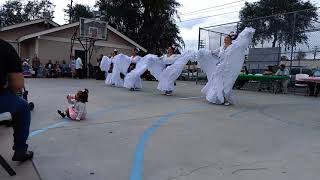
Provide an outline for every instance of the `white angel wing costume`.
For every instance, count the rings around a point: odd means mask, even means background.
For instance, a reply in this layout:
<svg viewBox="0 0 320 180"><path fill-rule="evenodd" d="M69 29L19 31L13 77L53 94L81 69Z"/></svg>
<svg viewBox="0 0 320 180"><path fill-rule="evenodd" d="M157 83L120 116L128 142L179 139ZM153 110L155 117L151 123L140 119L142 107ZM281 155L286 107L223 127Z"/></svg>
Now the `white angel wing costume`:
<svg viewBox="0 0 320 180"><path fill-rule="evenodd" d="M110 85L111 85L111 75L112 74L108 73L112 60L111 62L111 59L106 56L103 56L102 61L101 59L100 67L101 71L105 71L105 77L106 75L105 84Z"/></svg>
<svg viewBox="0 0 320 180"><path fill-rule="evenodd" d="M212 75L216 70L216 67L220 60L219 61L219 56L218 56L210 51L211 50L204 49L200 49L197 53L196 61L198 62L200 67L205 73L208 79L210 79Z"/></svg>
<svg viewBox="0 0 320 180"><path fill-rule="evenodd" d="M221 104L225 102L225 100L231 103L234 102L232 89L235 82L239 74L244 62L245 56L245 52L252 40L253 34L254 36L255 29L251 28L245 28L238 36L237 40L233 41L232 45L231 45L220 54L220 63L217 65L216 70L212 75L211 79L209 79L210 83L209 87L203 92L206 94L206 98L209 102L217 104Z"/></svg>
<svg viewBox="0 0 320 180"><path fill-rule="evenodd" d="M112 78L112 84L117 87L123 87L124 81L121 79L120 74L121 73L126 74L129 66L131 62L130 57L127 56L123 54L119 54L115 56L114 55L113 62L113 66L112 75L111 80Z"/></svg>
<svg viewBox="0 0 320 180"><path fill-rule="evenodd" d="M140 59L137 63L135 69L133 70L125 76L124 84L124 88L125 87L129 89L132 88L136 88L141 89L142 87L142 81L140 77L148 68L149 61L151 61L158 58L157 56L152 54L148 54Z"/></svg>
<svg viewBox="0 0 320 180"><path fill-rule="evenodd" d="M113 67L114 66L110 67L113 62L113 58L115 57L111 57L110 59L109 57L109 64L110 62L109 67L106 71L106 75L105 84L108 85L112 85L112 73ZM110 74L109 72L110 68L112 68Z"/></svg>
<svg viewBox="0 0 320 180"><path fill-rule="evenodd" d="M150 58L148 62L148 70L149 70L151 75L155 77L157 81L158 80L159 82L160 75L165 68L166 65L165 64L160 58L155 55L152 57L154 58Z"/></svg>
<svg viewBox="0 0 320 180"><path fill-rule="evenodd" d="M100 67L101 71L105 71L106 73L108 71L110 67L111 61L107 56L103 56L102 61L101 59Z"/></svg>
<svg viewBox="0 0 320 180"><path fill-rule="evenodd" d="M187 52L186 52L181 55L176 56L175 59L174 63L163 70L159 77L159 83L157 89L161 91L174 91L175 89L174 83L181 74L184 67L188 62L190 60L191 60L195 59L196 55L194 52L189 51Z"/></svg>

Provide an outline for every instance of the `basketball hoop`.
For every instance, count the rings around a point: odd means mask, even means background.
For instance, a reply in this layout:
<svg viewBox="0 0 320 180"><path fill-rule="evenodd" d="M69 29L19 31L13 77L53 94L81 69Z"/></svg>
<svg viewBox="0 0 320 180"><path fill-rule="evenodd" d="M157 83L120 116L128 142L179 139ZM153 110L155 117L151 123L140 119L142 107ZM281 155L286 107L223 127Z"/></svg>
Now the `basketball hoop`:
<svg viewBox="0 0 320 180"><path fill-rule="evenodd" d="M106 40L107 36L107 22L94 19L80 18L80 32L79 34L80 38L93 38L97 40Z"/></svg>
<svg viewBox="0 0 320 180"><path fill-rule="evenodd" d="M89 34L88 32L89 37L94 38L92 39L97 39L98 33L98 28L96 27L89 27Z"/></svg>

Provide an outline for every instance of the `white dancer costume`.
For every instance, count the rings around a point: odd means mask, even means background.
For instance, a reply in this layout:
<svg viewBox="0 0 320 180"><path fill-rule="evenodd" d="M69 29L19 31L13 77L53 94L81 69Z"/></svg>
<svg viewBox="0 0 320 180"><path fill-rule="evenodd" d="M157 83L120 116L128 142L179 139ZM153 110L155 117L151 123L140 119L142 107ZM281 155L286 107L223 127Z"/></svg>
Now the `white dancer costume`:
<svg viewBox="0 0 320 180"><path fill-rule="evenodd" d="M112 75L111 80L112 78L112 84L117 87L123 87L123 84L124 82L122 78L121 80L120 73L126 72L124 73L125 75L128 68L130 64L130 57L127 56L123 54L119 54L115 56L114 55L113 62L113 66Z"/></svg>
<svg viewBox="0 0 320 180"><path fill-rule="evenodd" d="M105 80L105 84L110 85L112 84L111 77L112 75L113 74L108 72L110 68L110 66L112 62L112 59L114 58L108 58L107 56L103 56L102 60L100 64L100 67L101 71L105 71L105 75L106 79Z"/></svg>
<svg viewBox="0 0 320 180"><path fill-rule="evenodd" d="M120 74L121 73L125 75L127 74L128 70L129 67L131 63L132 63L136 64L141 58L140 56L130 57L123 54L118 54L120 55L116 55L113 60L113 68L112 79L112 83L117 87L123 87L124 85L124 81L125 80L121 79Z"/></svg>
<svg viewBox="0 0 320 180"><path fill-rule="evenodd" d="M142 81L140 76L146 71L148 67L149 61L152 61L152 59L158 59L157 55L149 54L141 58L140 56L135 56L134 60L137 61L135 69L134 69L125 76L124 83L124 87L130 89L141 89L142 87ZM132 57L131 58L132 60Z"/></svg>
<svg viewBox="0 0 320 180"><path fill-rule="evenodd" d="M202 90L203 93L206 94L206 99L210 102L216 104L222 104L226 102L234 103L233 91L232 90L234 84L238 76L243 65L245 56L245 52L249 45L252 40L253 34L254 36L255 29L251 28L245 28L239 35L237 39L232 42L232 44L225 49L223 48L219 50L219 54L215 53L212 57L214 62L212 66L212 70L215 69L214 64L215 62L219 62L214 72L211 72L207 69L202 67L210 76L210 72L212 77L208 76L208 82L206 86Z"/></svg>
<svg viewBox="0 0 320 180"><path fill-rule="evenodd" d="M175 82L180 75L184 67L187 63L188 61L193 59L195 57L195 53L191 52L186 52L181 55L175 55L172 57L163 56L160 59L151 61L148 68L151 73L159 82L157 89L161 91L163 91L170 92L175 90L174 82ZM166 64L171 64L170 66L166 67Z"/></svg>

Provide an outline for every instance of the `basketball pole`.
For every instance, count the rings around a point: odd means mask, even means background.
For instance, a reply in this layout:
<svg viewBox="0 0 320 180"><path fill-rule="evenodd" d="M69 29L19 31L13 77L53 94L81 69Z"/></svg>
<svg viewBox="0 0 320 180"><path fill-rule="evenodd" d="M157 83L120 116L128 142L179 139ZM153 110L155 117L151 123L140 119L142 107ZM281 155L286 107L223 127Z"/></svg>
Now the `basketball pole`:
<svg viewBox="0 0 320 180"><path fill-rule="evenodd" d="M91 73L94 69L93 70L94 65L92 64L91 63L91 59L93 55L95 44L98 40L105 39L106 41L106 34L103 34L104 30L99 29L102 32L100 39L99 39L98 35L99 31L98 28L101 28L94 24L91 28L90 26L88 32L84 31L81 25L85 23L85 20L91 22L99 23L103 23L104 26L102 28L107 28L107 24L106 23L96 19L97 20L92 19L80 18L79 24L75 29L71 39L70 56L70 58L73 54L75 42L78 41L84 51L84 69L86 69L86 76L90 78L90 71ZM91 31L93 32L89 33L87 33Z"/></svg>

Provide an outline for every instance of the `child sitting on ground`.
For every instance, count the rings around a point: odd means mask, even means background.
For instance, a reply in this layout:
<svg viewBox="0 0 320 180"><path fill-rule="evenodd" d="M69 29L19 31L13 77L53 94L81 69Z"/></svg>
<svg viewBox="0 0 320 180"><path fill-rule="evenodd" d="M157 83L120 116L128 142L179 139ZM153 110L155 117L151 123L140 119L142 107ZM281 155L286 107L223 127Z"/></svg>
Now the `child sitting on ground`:
<svg viewBox="0 0 320 180"><path fill-rule="evenodd" d="M64 112L58 110L59 115L63 118L67 117L73 120L79 121L85 119L86 113L86 102L88 102L88 95L89 91L87 89L83 89L85 90L78 91L76 95L71 95L70 93L67 97L68 103L71 104L73 104Z"/></svg>

